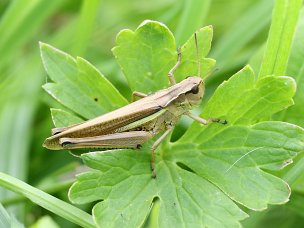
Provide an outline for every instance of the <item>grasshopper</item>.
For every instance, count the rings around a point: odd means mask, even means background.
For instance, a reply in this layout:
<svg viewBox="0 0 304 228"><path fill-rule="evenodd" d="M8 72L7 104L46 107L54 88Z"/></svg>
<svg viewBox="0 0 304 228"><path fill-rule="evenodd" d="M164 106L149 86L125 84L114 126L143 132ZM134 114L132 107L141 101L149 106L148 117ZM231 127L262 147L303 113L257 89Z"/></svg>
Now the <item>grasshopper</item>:
<svg viewBox="0 0 304 228"><path fill-rule="evenodd" d="M147 141L162 132L162 134L154 143L151 148L151 163L152 177L156 178L155 167L155 150L160 144L170 133L179 120L182 115L186 115L202 124L206 125L212 122L219 122L225 125L226 121L221 122L219 119L211 118L206 120L194 115L189 111L195 106L199 105L203 97L205 89L204 81L200 76L200 65L196 32L194 35L198 60L198 76L190 76L177 84L173 74L181 63L181 53L179 48L177 62L168 74L168 78L171 85L170 87L156 92L150 95L134 91L132 97L132 103L113 111L81 123L66 127L52 129L52 136L46 139L43 146L49 149L55 150L85 148L102 148L106 149L121 148L138 148ZM136 97L140 97L140 99L136 101Z"/></svg>

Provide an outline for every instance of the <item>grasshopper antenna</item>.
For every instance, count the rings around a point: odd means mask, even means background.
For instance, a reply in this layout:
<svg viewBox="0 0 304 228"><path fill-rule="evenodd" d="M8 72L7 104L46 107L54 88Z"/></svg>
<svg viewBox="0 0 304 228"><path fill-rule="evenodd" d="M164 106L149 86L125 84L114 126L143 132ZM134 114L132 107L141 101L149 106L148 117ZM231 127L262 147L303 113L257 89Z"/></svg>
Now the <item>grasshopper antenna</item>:
<svg viewBox="0 0 304 228"><path fill-rule="evenodd" d="M205 77L204 76L204 81L206 81L212 76L219 71L219 68L214 68L210 70L209 70Z"/></svg>
<svg viewBox="0 0 304 228"><path fill-rule="evenodd" d="M200 71L201 73L200 68L200 60L198 46L197 35L195 31L194 35L196 48L196 52L198 64L198 77L200 77Z"/></svg>

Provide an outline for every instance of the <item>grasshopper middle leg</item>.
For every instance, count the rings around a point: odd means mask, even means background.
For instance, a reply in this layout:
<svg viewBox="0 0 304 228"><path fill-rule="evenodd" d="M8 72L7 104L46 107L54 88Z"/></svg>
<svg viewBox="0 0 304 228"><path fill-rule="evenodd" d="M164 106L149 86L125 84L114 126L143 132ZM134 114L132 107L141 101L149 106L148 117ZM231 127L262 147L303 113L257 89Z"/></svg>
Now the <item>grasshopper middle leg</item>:
<svg viewBox="0 0 304 228"><path fill-rule="evenodd" d="M170 133L173 129L174 128L168 128L154 143L151 148L151 163L152 177L155 178L156 178L155 165L155 151L157 148L161 143Z"/></svg>
<svg viewBox="0 0 304 228"><path fill-rule="evenodd" d="M188 116L194 120L199 122L205 125L207 125L211 123L215 123L213 122L217 123L226 124L228 123L226 120L222 121L220 119L216 118L210 118L206 120L200 117L196 116L193 114L189 112L188 114L187 112L187 116Z"/></svg>

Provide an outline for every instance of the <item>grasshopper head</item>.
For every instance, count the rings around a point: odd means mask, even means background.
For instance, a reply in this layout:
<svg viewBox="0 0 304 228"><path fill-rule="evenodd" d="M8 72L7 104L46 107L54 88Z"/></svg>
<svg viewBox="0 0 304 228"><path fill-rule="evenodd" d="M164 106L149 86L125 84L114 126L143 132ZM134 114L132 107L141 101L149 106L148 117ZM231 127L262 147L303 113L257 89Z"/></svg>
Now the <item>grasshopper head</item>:
<svg viewBox="0 0 304 228"><path fill-rule="evenodd" d="M205 86L203 80L199 77L194 77L196 76L192 77L191 77L193 82L193 86L192 87L189 91L185 93L186 98L191 106L195 106L199 105L201 101L203 96L204 96Z"/></svg>

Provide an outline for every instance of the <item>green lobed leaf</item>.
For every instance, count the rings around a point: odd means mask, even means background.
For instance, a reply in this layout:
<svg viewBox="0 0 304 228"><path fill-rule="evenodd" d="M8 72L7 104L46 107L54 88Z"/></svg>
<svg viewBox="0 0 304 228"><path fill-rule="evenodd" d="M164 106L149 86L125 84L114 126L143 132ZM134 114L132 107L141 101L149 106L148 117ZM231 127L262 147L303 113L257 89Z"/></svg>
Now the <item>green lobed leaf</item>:
<svg viewBox="0 0 304 228"><path fill-rule="evenodd" d="M252 70L248 65L234 75L227 81L223 82L217 89L209 101L201 115L204 119L213 118L219 118L227 120L230 125L233 124L243 125L255 123L261 120L267 119L275 113L284 109L293 104L292 98L295 92L296 88L295 82L292 78L284 76L277 77L273 76L269 76L259 80L256 80ZM194 123L188 130L186 134L183 138L184 140L191 139L202 130L200 124ZM219 131L223 129L223 126L213 124L203 128L204 134L211 137Z"/></svg>
<svg viewBox="0 0 304 228"><path fill-rule="evenodd" d="M117 36L116 40L117 46L112 49L112 50L128 81L131 90L140 89L138 88L145 89L140 92L150 93L158 88L164 87L168 85L168 81L165 76L176 62L176 47L173 35L165 25L148 20L143 22L134 32L128 29L122 30Z"/></svg>
<svg viewBox="0 0 304 228"><path fill-rule="evenodd" d="M184 141L172 148L174 160L184 164L199 175L205 178L217 186L234 200L239 203L253 210L262 210L267 208L267 204L281 204L287 202L290 194L290 190L286 182L262 170L279 170L292 162L291 159L304 149L303 139L304 141L303 129L287 123L266 121L254 125L244 126L234 126L228 127L217 134L211 137L202 132L190 142Z"/></svg>
<svg viewBox="0 0 304 228"><path fill-rule="evenodd" d="M113 110L126 104L127 102L115 88L98 70L85 60L79 57L75 59L69 55L49 45L41 43L40 45L41 53L41 57L46 71L53 82L45 84L43 88L59 102L81 116L87 119L97 116L109 111Z"/></svg>
<svg viewBox="0 0 304 228"><path fill-rule="evenodd" d="M295 92L295 81L288 77L277 77L269 76L256 80L253 71L247 66L220 86L209 101L201 116L226 119L229 125L212 124L204 127L194 123L180 140L174 143L164 142L157 151L156 165L157 179L151 179L150 160L150 144L144 145L140 151L132 150L115 150L89 153L81 155L84 163L94 170L79 175L70 190L69 195L72 202L81 204L100 200L93 208L93 215L96 225L103 227L131 226L131 227L143 225L153 205L154 200L158 197L160 206L158 220L158 226L163 227L183 226L188 227L240 227L239 221L248 216L234 203L236 202L254 210L263 210L270 204L282 204L288 200L290 189L284 181L270 174L266 170L278 170L289 164L292 158L304 149L304 132L302 128L283 122L265 121L275 113L293 104L292 97ZM166 75L176 61L175 41L171 33L162 23L148 21L144 23L134 32L130 30L123 30L117 37L118 46L113 51L129 82L131 88L144 92L154 91L169 83ZM182 72L186 72L188 60L191 64L195 63L196 52L191 52L195 44L191 37L186 43L182 52L182 67L176 75L182 81ZM198 37L210 37L203 41L199 40L199 46L203 60L209 51L212 34L212 27L205 27L198 32ZM207 63L212 68L214 61ZM79 81L75 81L76 86Z"/></svg>
<svg viewBox="0 0 304 228"><path fill-rule="evenodd" d="M198 30L196 33L198 50L200 62L200 72L198 72L198 59L195 41L194 34L186 41L186 43L181 46L181 64L176 71L175 77L178 81L182 81L187 76L197 76L199 75L203 78L210 76L213 68L216 62L214 59L209 58L205 58L208 54L211 48L211 44L213 35L213 31L212 26L208 26Z"/></svg>
<svg viewBox="0 0 304 228"><path fill-rule="evenodd" d="M154 92L169 85L167 75L170 70L177 62L177 50L174 38L172 33L165 25L155 21L146 20L134 31L127 29L123 30L118 34L116 39L117 45L112 50L128 81L129 85L132 90L141 89L140 92L149 93ZM176 74L177 81L180 81L190 75L197 75L197 57L193 35L181 48L182 55L181 59L182 63ZM201 75L206 75L211 72L211 70L215 63L215 60L211 59L203 59L208 53L211 47L212 33L212 27L210 26L197 31L197 37L198 35L200 58L202 67L201 71Z"/></svg>
<svg viewBox="0 0 304 228"><path fill-rule="evenodd" d="M73 186L70 191L70 199L75 203L83 203L106 199L94 206L93 213L96 223L102 226L111 227L124 226L137 227L143 224L150 210L154 197L160 198L160 206L159 225L162 227L183 225L194 227L208 226L215 227L219 225L227 224L227 227L238 226L237 220L247 217L230 199L217 188L209 182L194 174L179 168L169 160L163 160L157 166L157 179L151 179L150 160L150 154L143 152L135 152L131 150L118 150L107 153L95 152L82 155L84 161L86 165L99 171L91 172L80 175L78 180ZM210 199L215 200L210 204ZM146 152L150 149L146 148Z"/></svg>

